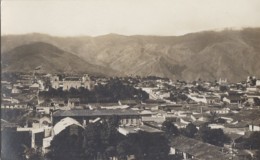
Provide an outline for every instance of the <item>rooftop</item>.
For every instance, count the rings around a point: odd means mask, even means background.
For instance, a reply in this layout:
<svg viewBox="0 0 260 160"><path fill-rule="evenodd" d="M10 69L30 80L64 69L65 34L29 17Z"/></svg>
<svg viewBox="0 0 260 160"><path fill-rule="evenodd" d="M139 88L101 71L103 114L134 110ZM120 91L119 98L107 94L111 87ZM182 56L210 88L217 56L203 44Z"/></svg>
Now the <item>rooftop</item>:
<svg viewBox="0 0 260 160"><path fill-rule="evenodd" d="M150 133L162 133L163 131L146 125L142 125L138 127L132 126L119 127L119 129L118 129L120 133L126 135L130 133L139 133L137 132L142 131Z"/></svg>
<svg viewBox="0 0 260 160"><path fill-rule="evenodd" d="M57 135L58 134L69 126L74 125L76 125L82 128L84 127L77 121L76 120L69 117L67 117L63 119L58 122L53 128L54 135Z"/></svg>
<svg viewBox="0 0 260 160"><path fill-rule="evenodd" d="M134 115L139 115L137 111L131 110L113 109L115 110L69 110L65 111L63 110L59 110L55 112L54 112L53 116L56 117L67 117L71 116L76 117L89 116L87 117L100 116L108 116L117 115L121 116Z"/></svg>
<svg viewBox="0 0 260 160"><path fill-rule="evenodd" d="M229 159L227 155L226 154L222 152L222 148L206 143L190 138L183 136L179 136L175 137L172 137L170 140L170 146L171 146L182 152L184 152L194 156L196 158L203 160L207 160L211 159L218 160L224 160Z"/></svg>
<svg viewBox="0 0 260 160"><path fill-rule="evenodd" d="M64 78L64 81L81 81L81 78L77 77L68 77Z"/></svg>

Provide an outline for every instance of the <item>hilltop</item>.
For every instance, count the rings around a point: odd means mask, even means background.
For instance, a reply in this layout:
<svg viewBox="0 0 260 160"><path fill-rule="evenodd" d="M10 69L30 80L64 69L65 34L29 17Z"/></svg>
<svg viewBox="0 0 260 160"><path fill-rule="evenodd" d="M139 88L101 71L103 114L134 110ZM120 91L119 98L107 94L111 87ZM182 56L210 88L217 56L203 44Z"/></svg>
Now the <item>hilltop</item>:
<svg viewBox="0 0 260 160"><path fill-rule="evenodd" d="M28 72L33 71L36 67L41 66L43 72L54 73L60 72L75 73L88 73L102 75L109 74L113 72L101 66L94 65L87 62L75 55L60 49L53 45L43 42L34 42L30 44L21 45L2 54L2 71L5 72L7 71L12 72Z"/></svg>

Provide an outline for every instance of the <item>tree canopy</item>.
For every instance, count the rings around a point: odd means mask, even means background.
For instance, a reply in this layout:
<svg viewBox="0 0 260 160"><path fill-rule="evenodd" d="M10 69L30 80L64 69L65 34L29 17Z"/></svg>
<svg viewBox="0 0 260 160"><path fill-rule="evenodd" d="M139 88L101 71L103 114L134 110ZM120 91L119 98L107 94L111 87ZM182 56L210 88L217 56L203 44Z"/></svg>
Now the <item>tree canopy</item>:
<svg viewBox="0 0 260 160"><path fill-rule="evenodd" d="M199 130L198 134L201 140L207 143L209 143L213 145L219 146L223 146L225 144L223 143L227 143L230 142L230 138L226 135L224 133L222 129L212 129L206 126L202 126Z"/></svg>
<svg viewBox="0 0 260 160"><path fill-rule="evenodd" d="M145 100L149 98L149 95L144 91L140 89L137 89L130 85L124 84L119 80L111 80L106 84L104 85L100 84L96 85L93 90L89 90L86 88L81 87L77 89L73 88L71 88L68 90L64 90L61 88L56 89L52 88L51 88L47 91L40 91L39 96L46 98L44 99L58 98L62 98L66 99L71 98L76 98L74 97L80 98L81 102L86 103L107 102L118 102L118 100L123 99L128 99Z"/></svg>
<svg viewBox="0 0 260 160"><path fill-rule="evenodd" d="M193 123L189 123L186 127L187 128L185 128L181 131L183 135L191 138L194 138L196 133L198 132L198 130L194 124Z"/></svg>
<svg viewBox="0 0 260 160"><path fill-rule="evenodd" d="M173 121L167 120L163 122L162 125L162 130L165 132L166 136L177 135L179 134L179 130L178 129L172 122Z"/></svg>

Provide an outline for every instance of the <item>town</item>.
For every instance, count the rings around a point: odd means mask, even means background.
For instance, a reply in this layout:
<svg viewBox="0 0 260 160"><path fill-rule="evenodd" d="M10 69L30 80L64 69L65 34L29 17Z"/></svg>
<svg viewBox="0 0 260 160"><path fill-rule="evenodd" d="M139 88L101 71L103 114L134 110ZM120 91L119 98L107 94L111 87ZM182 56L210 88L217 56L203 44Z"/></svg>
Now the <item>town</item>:
<svg viewBox="0 0 260 160"><path fill-rule="evenodd" d="M180 160L184 159L205 160L213 159L218 160L255 160L260 158L260 80L253 76L244 77L244 81L238 83L230 82L223 77L211 82L200 79L190 82L152 76L144 77L137 76L115 77L107 77L84 74L74 74L62 73L57 74L41 73L38 67L32 73L2 73L1 84L1 159L41 159L60 160L73 159L77 160L86 159L94 159L98 160L113 159L132 160L153 159Z"/></svg>

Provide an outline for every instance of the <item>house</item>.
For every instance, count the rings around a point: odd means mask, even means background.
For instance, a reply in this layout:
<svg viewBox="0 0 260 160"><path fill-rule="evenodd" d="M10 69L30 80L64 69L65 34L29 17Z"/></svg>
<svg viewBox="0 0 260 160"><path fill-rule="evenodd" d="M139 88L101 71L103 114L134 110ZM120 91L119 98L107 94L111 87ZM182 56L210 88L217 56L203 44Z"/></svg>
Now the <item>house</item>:
<svg viewBox="0 0 260 160"><path fill-rule="evenodd" d="M209 122L210 120L210 114L206 114L204 113L202 114L193 114L190 116L193 121L205 122Z"/></svg>
<svg viewBox="0 0 260 160"><path fill-rule="evenodd" d="M255 100L260 100L260 93L247 93L244 95L245 101L246 99L248 103L252 105L255 103Z"/></svg>
<svg viewBox="0 0 260 160"><path fill-rule="evenodd" d="M207 102L207 100L205 96L196 94L188 94L187 96L193 101L197 103L202 103L206 104Z"/></svg>
<svg viewBox="0 0 260 160"><path fill-rule="evenodd" d="M127 109L130 107L127 105L108 105L110 106L106 105L103 105L99 107L102 109Z"/></svg>
<svg viewBox="0 0 260 160"><path fill-rule="evenodd" d="M259 88L255 86L250 86L252 87L247 87L246 90L248 93L252 92L252 93L260 91L259 90Z"/></svg>
<svg viewBox="0 0 260 160"><path fill-rule="evenodd" d="M72 108L76 108L75 107L80 105L80 98L69 98L68 101L68 107L74 109Z"/></svg>
<svg viewBox="0 0 260 160"><path fill-rule="evenodd" d="M154 113L152 111L148 110L143 110L138 113L143 117L151 117Z"/></svg>
<svg viewBox="0 0 260 160"><path fill-rule="evenodd" d="M249 125L249 131L260 131L260 119L254 121L250 124Z"/></svg>
<svg viewBox="0 0 260 160"><path fill-rule="evenodd" d="M126 135L130 134L134 134L139 132L140 131L151 133L159 133L159 134L163 133L163 131L159 129L154 128L146 125L142 125L138 126L120 126L118 129L119 133L121 133L121 134L126 136Z"/></svg>
<svg viewBox="0 0 260 160"><path fill-rule="evenodd" d="M13 103L6 101L2 101L1 104L1 109L28 109L29 108L27 104L28 103L21 102L17 103Z"/></svg>
<svg viewBox="0 0 260 160"><path fill-rule="evenodd" d="M22 90L17 87L13 87L11 91L12 94L18 94L22 92Z"/></svg>
<svg viewBox="0 0 260 160"><path fill-rule="evenodd" d="M205 112L207 113L214 112L218 114L226 114L230 113L230 108L226 107L218 106L214 106L210 107L209 111Z"/></svg>
<svg viewBox="0 0 260 160"><path fill-rule="evenodd" d="M65 106L65 99L61 98L54 98L52 99L52 103L55 107L56 106L62 107Z"/></svg>
<svg viewBox="0 0 260 160"><path fill-rule="evenodd" d="M239 95L229 95L223 98L223 102L226 102L230 104L240 104L242 100L241 96Z"/></svg>
<svg viewBox="0 0 260 160"><path fill-rule="evenodd" d="M220 97L215 95L207 95L206 98L207 104L213 104L220 103Z"/></svg>
<svg viewBox="0 0 260 160"><path fill-rule="evenodd" d="M158 106L158 108L159 110L170 111L177 109L180 109L184 106L181 104L165 104Z"/></svg>
<svg viewBox="0 0 260 160"><path fill-rule="evenodd" d="M260 87L260 79L257 79L256 82L256 87Z"/></svg>
<svg viewBox="0 0 260 160"><path fill-rule="evenodd" d="M119 100L118 103L119 105L123 105L134 106L138 104L139 103L135 100Z"/></svg>
<svg viewBox="0 0 260 160"><path fill-rule="evenodd" d="M181 117L180 119L180 123L187 125L193 121L191 117Z"/></svg>
<svg viewBox="0 0 260 160"><path fill-rule="evenodd" d="M225 149L221 147L219 147L190 138L183 136L174 136L170 138L170 142L171 150L170 154L177 155L181 156L183 159L192 159L207 160L211 159L218 160L225 160L229 159L229 157L226 153Z"/></svg>
<svg viewBox="0 0 260 160"><path fill-rule="evenodd" d="M244 122L236 122L232 124L225 124L223 129L224 133L234 133L242 135L246 135L245 134L248 130L248 123Z"/></svg>
<svg viewBox="0 0 260 160"><path fill-rule="evenodd" d="M133 108L137 108L141 110L148 110L155 111L159 110L159 104L138 104L132 107Z"/></svg>

